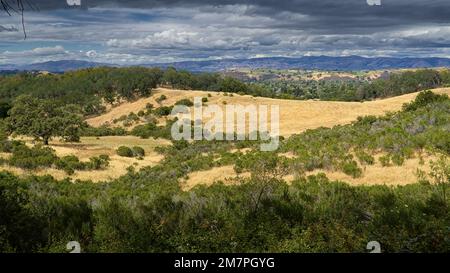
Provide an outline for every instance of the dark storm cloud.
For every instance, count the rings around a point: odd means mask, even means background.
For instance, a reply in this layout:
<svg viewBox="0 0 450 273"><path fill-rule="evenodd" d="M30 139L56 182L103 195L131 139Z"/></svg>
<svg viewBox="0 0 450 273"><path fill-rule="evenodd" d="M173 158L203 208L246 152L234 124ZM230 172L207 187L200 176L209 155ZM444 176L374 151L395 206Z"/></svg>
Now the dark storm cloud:
<svg viewBox="0 0 450 273"><path fill-rule="evenodd" d="M0 25L0 32L18 32L18 29L16 27L12 26L4 26Z"/></svg>
<svg viewBox="0 0 450 273"><path fill-rule="evenodd" d="M374 7L367 4L366 0L257 0L151 0L129 0L125 1L111 0L81 0L82 6L86 8L101 7L117 7L150 9L164 7L210 7L228 5L248 5L253 7L247 10L247 15L262 15L276 18L286 12L300 14L308 16L309 20L302 25L296 25L294 20L290 23L280 23L280 27L293 28L309 28L341 30L347 28L354 29L386 27L427 23L450 23L450 0L381 0L382 6ZM69 7L65 0L34 0L35 5L44 10Z"/></svg>
<svg viewBox="0 0 450 273"><path fill-rule="evenodd" d="M14 61L29 62L30 56L36 56L35 60L55 59L59 56L108 62L134 63L216 58L242 58L260 56L344 55L385 56L448 56L450 52L450 0L381 0L382 6L369 6L365 0L168 0L70 0L70 2L81 1L81 7L69 6L66 0L30 0L39 8L39 13L27 9L26 18L29 40L35 40L29 47L21 46L23 54L13 52L15 43L23 45L23 35L19 32L9 32L1 26L15 25L20 30L20 18L0 16L0 52L6 52L3 62Z"/></svg>

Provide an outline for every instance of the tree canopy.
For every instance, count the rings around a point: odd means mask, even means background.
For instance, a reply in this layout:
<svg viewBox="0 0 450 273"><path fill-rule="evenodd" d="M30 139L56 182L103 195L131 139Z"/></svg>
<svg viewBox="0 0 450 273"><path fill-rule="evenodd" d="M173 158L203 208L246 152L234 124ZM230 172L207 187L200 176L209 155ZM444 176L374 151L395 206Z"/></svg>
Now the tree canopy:
<svg viewBox="0 0 450 273"><path fill-rule="evenodd" d="M81 128L85 126L85 124L80 113L79 107L72 105L61 106L55 105L52 101L39 99L33 97L29 95L25 95L17 98L12 109L9 112L9 116L7 122L9 132L19 134L31 136L42 141L46 146L52 137L61 137L68 141L78 141Z"/></svg>

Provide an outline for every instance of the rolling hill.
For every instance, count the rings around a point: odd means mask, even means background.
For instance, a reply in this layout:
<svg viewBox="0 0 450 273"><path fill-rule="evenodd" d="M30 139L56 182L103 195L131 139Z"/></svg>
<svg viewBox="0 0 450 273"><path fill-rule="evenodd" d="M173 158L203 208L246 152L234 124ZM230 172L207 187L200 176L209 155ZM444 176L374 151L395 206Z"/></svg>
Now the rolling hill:
<svg viewBox="0 0 450 273"><path fill-rule="evenodd" d="M252 104L259 105L280 105L280 133L284 136L288 136L302 132L308 129L314 129L320 127L331 127L337 125L347 124L355 120L358 116L375 115L382 115L390 111L396 111L400 110L403 104L411 101L416 97L418 93L413 93L381 100L362 102L341 102L284 100L250 96L246 95L242 96L236 94L232 97L226 96L222 93L199 91L188 91L157 88L151 97L140 99L134 102L127 102L113 108L108 112L102 115L88 119L87 122L92 126L100 126L106 124L112 125L115 119L119 119L122 115L127 115L131 112L137 113L138 111L143 110L148 103L158 106L157 98L163 94L168 98L160 104L164 106L169 106L174 104L181 99L192 99L195 97L207 97L209 93L212 95L207 104L216 104L224 108L224 101L228 104L233 104L248 105ZM450 94L450 88L434 89L435 93Z"/></svg>

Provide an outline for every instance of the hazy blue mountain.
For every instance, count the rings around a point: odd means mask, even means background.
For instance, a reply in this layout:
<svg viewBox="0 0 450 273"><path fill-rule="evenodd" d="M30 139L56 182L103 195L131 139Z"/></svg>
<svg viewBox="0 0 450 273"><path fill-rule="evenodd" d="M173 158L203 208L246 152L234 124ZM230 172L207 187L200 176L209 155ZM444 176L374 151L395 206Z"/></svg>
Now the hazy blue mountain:
<svg viewBox="0 0 450 273"><path fill-rule="evenodd" d="M227 70L235 68L249 68L253 69L260 68L283 69L292 69L296 68L301 69L336 70L340 71L363 70L395 69L402 68L420 68L443 67L450 67L450 59L444 58L392 58L388 57L366 58L358 56L339 57L319 56L307 56L309 57L291 58L278 57L249 59L234 59L203 61L191 61L166 64L160 64L157 66L164 67L172 66L178 69L184 69L192 71L216 71Z"/></svg>
<svg viewBox="0 0 450 273"><path fill-rule="evenodd" d="M40 63L36 63L28 65L0 65L0 70L8 70L31 71L47 71L56 73L74 70L86 68L96 67L103 66L109 66L107 64L92 62L77 60L62 60L60 61L52 61Z"/></svg>
<svg viewBox="0 0 450 273"><path fill-rule="evenodd" d="M195 72L205 72L222 71L237 68L248 68L255 69L259 68L282 69L307 69L330 70L344 71L361 70L373 70L388 69L413 68L450 67L450 59L444 58L398 58L384 57L368 58L357 56L336 57L322 56L305 56L307 57L294 58L276 57L244 59L231 59L204 61L190 61L171 63L164 63L144 64L141 66L152 67L159 67L164 68L172 66L178 69L183 69ZM105 66L115 66L117 65L76 60L63 60L25 65L0 65L0 70L44 71L57 72L61 72L92 67Z"/></svg>

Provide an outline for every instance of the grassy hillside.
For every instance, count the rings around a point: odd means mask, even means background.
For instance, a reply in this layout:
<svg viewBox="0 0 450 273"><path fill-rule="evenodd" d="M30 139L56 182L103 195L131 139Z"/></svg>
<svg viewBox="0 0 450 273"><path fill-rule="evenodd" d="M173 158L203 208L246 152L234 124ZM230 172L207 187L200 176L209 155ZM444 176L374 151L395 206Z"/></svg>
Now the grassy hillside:
<svg viewBox="0 0 450 273"><path fill-rule="evenodd" d="M157 140L151 139L143 139L131 136L112 136L99 138L93 137L83 137L79 143L67 143L57 139L50 142L50 146L55 152L56 156L61 157L75 155L83 162L88 162L90 158L102 155L108 155L111 159L108 167L102 170L83 170L77 171L73 174L69 174L62 169L43 167L36 169L26 169L4 164L0 166L0 170L8 171L20 176L39 175L50 175L58 179L70 178L74 180L80 180L97 182L102 181L110 181L119 177L127 173L127 168L132 167L139 169L146 166L154 166L162 160L163 156L156 152L154 148L170 145L170 141L161 139ZM131 147L136 146L142 147L145 151L145 156L141 159L118 156L116 150L121 146L127 146ZM29 146L33 146L33 141L29 138L16 138L26 142ZM12 155L7 153L1 153L0 158L7 159Z"/></svg>
<svg viewBox="0 0 450 273"><path fill-rule="evenodd" d="M106 114L86 120L93 126L99 126L105 124L116 126L123 125L112 121L146 108L147 103L152 103L161 107L170 106L183 99L192 99L196 96L208 97L208 105L217 104L224 107L223 101L245 105L250 104L280 104L281 134L286 137L321 127L329 127L348 124L355 120L358 116L373 115L382 115L389 111L395 111L401 109L402 105L416 97L417 93L405 95L393 98L363 103L339 102L301 101L280 100L236 95L232 97L219 92L209 97L207 92L157 89L150 98L141 99L134 102L126 102L109 110ZM137 169L148 166L154 166L162 160L163 156L157 152L155 148L169 145L171 141L161 138L157 140L150 138L144 139L132 136L116 136L82 137L80 143L68 143L58 139L51 142L50 147L55 150L55 155L59 157L74 155L84 162L95 156L106 155L110 156L110 163L108 167L102 170L79 170L72 174L68 174L62 169L42 167L44 168L27 170L6 164L0 165L0 170L6 170L22 176L32 174L42 175L49 174L58 179L68 178L81 180L104 181L114 179L126 174L129 167ZM416 173L418 168L428 171L430 160L435 158L431 155L424 154L422 160L407 157L401 166L390 166L389 171L381 164L379 158L386 155L381 151L376 151L372 154L377 159L374 164L362 166L365 174L356 177L332 168L326 168L306 170L307 174L326 173L329 178L348 182L354 185L390 184L395 185L401 185L415 183L417 179ZM189 175L189 178L179 180L185 190L200 184L211 184L216 181L228 181L227 184L234 183L236 177L245 176L245 174L238 175L234 170L234 165L225 166L221 165L210 170L200 170ZM141 159L118 156L116 150L121 146L133 147L137 145L145 149L145 156ZM450 94L450 89L438 89L433 91L442 94ZM146 122L143 118L129 127L128 130ZM294 172L283 177L290 183L294 178ZM166 95L166 99L158 104L156 100L162 95ZM161 117L158 121L160 125L166 123L167 117ZM285 152L291 155L290 159L296 158L292 150ZM26 143L32 147L32 139L25 138ZM236 152L248 152L248 149L236 149ZM6 160L11 156L4 153L1 157Z"/></svg>
<svg viewBox="0 0 450 273"><path fill-rule="evenodd" d="M126 175L112 181L103 183L73 183L69 180L56 181L50 177L19 177L0 171L0 219L4 220L0 227L0 252L63 252L67 242L73 240L80 242L84 252L347 252L365 252L367 242L375 240L381 243L383 252L448 252L450 248L448 233L450 223L448 190L450 178L449 144L450 101L448 97L427 92L419 95L415 101L404 106L401 111L380 117L363 117L349 125L309 130L286 139L279 150L273 153L261 153L253 142L176 142L156 150L164 156L160 164L139 170L129 169ZM433 156L429 171L420 173L415 184L400 186L352 186L339 182L332 182L323 174L308 176L307 172L321 169L336 170L354 177L364 175L364 167L380 162L385 172L389 172L392 166L401 166L409 159L428 160L427 154ZM198 186L186 191L180 182L201 171L212 170L218 168L225 173L233 170L240 175L233 185L217 183L208 187ZM11 154L17 157L16 152L27 150L16 143ZM285 176L294 173L290 183L285 183ZM41 157L43 151L32 150ZM374 156L381 153L383 158ZM232 170L228 166L235 164Z"/></svg>
<svg viewBox="0 0 450 273"><path fill-rule="evenodd" d="M379 241L384 252L449 252L450 204L449 196L450 178L450 88L444 88L418 93L409 93L401 96L364 102L294 101L217 92L171 90L160 88L145 95L141 94L127 100L114 98L114 103L108 105L101 99L94 102L104 109L87 119L88 127L80 122L73 123L71 118L57 116L75 109L65 95L55 102L36 98L46 93L44 89L15 101L11 111L3 113L5 118L0 125L0 252L64 252L67 241L79 241L84 252L365 252L367 241ZM171 107L176 104L192 105L193 96L205 98L206 104L280 105L281 141L279 149L273 152L260 152L260 141L170 141ZM169 69L164 79L183 89L190 86L180 79L198 79L209 75L191 77ZM130 93L129 84L136 84L140 78L131 81L121 78L123 95L140 93L144 89L136 88ZM240 82L222 79L220 83L237 92ZM20 132L37 138L22 137Z"/></svg>
<svg viewBox="0 0 450 273"><path fill-rule="evenodd" d="M365 102L340 102L283 100L234 94L233 96L225 95L225 93L219 93L200 91L188 91L159 88L154 90L152 96L148 98L144 98L133 102L125 102L111 109L105 114L95 117L86 120L92 126L97 127L105 124L113 127L124 124L113 122L124 116L141 111L146 110L146 105L149 103L157 107L174 105L178 101L184 99L189 99L193 101L194 97L208 98L206 105L210 105L215 104L223 108L225 107L224 103L246 105L252 104L257 105L280 105L280 131L281 135L286 136L302 132L308 129L314 129L320 127L331 127L337 125L347 124L355 120L358 116L375 115L382 115L388 112L396 111L400 110L403 104L412 101L417 96L418 92L395 97L391 98ZM450 88L443 88L441 89L434 89L433 92L450 95ZM147 122L142 118L128 127L132 128L140 124ZM156 100L163 95L168 98L159 104ZM158 121L163 124L166 119L163 118ZM209 93L212 97L207 97Z"/></svg>

